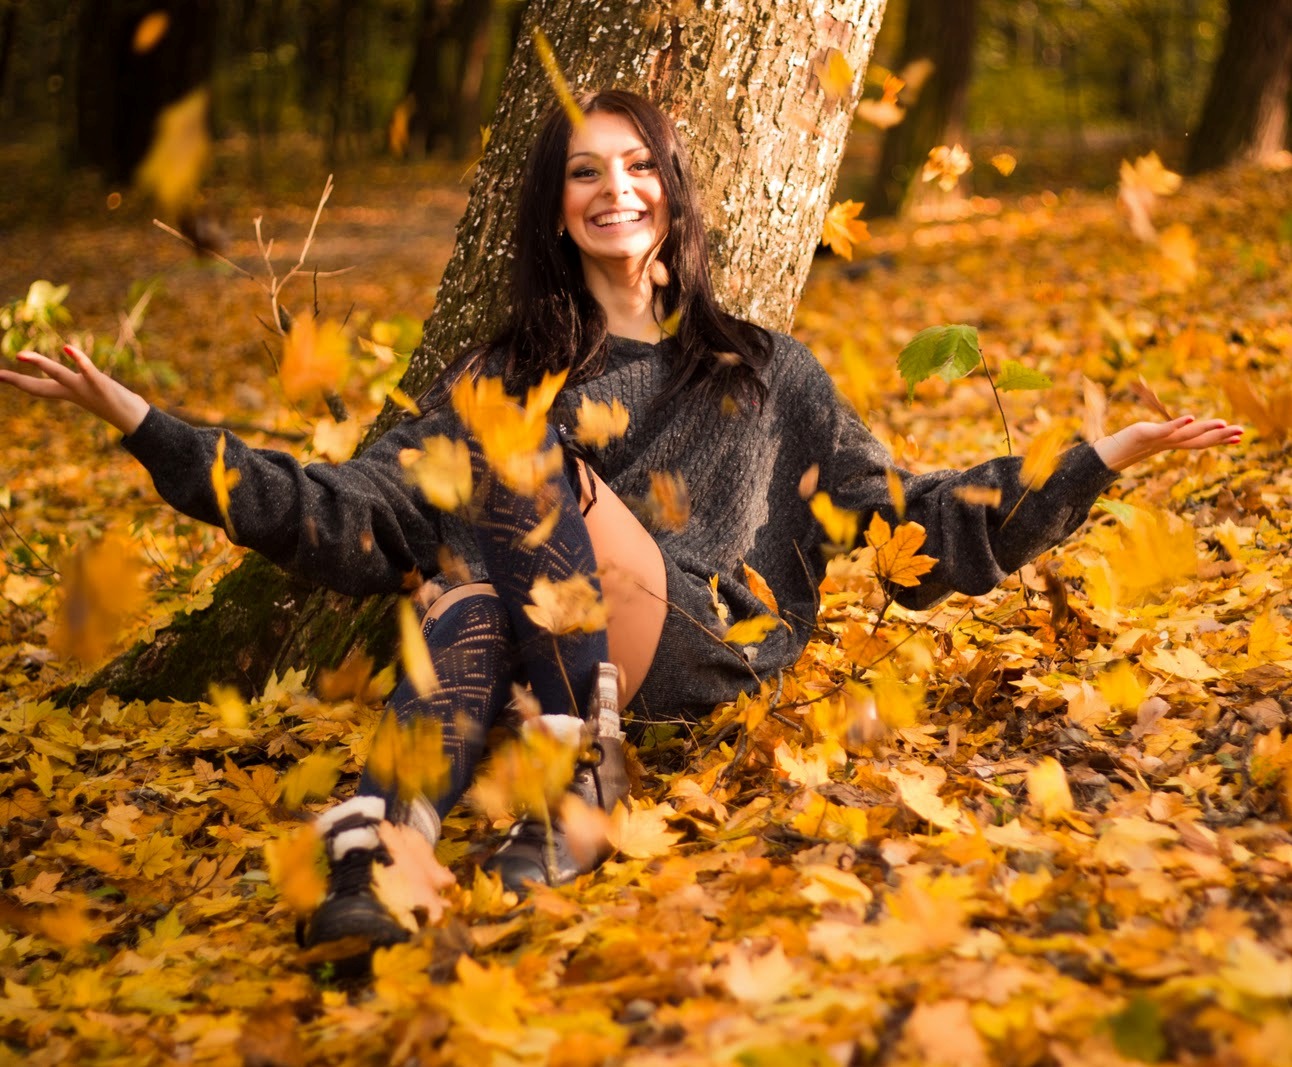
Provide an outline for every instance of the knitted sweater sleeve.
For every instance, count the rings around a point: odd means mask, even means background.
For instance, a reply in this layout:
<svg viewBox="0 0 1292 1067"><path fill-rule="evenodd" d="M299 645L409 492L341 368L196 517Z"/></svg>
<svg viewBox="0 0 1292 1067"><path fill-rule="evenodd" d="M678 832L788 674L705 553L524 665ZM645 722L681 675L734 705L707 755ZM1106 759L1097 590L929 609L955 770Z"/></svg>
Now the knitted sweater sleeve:
<svg viewBox="0 0 1292 1067"><path fill-rule="evenodd" d="M434 573L436 549L443 539L441 517L404 478L398 455L401 448L421 445L420 422L399 424L355 460L337 465L316 463L304 466L284 452L252 449L230 432L195 428L152 407L138 430L124 439L123 445L148 470L161 497L180 512L225 529L233 542L253 548L286 569L344 594L361 595L399 591L414 570ZM214 475L220 439L224 439L224 487L228 490L227 518L220 508Z"/></svg>
<svg viewBox="0 0 1292 1067"><path fill-rule="evenodd" d="M928 608L954 592L983 595L1025 563L1069 537L1086 518L1097 497L1117 478L1089 444L1080 444L1064 453L1051 477L1038 489L1025 491L1020 479L1021 459L1013 456L995 458L963 471L939 471L916 475L897 468L905 492L905 519L923 525L927 536L921 552L939 560L917 587L893 590L899 603L912 608ZM799 393L806 410L812 412L813 438L819 451L820 483L836 505L859 513L862 530L877 511L891 524L897 521L886 478L893 461L838 393L816 359L804 348ZM992 506L963 500L959 492L970 486L1000 491L1000 503Z"/></svg>

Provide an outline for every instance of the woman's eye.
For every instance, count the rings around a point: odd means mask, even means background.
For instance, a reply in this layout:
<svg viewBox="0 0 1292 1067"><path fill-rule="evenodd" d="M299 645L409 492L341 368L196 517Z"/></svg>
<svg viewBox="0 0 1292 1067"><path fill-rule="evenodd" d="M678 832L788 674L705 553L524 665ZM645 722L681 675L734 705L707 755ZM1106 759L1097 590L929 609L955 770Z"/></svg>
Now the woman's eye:
<svg viewBox="0 0 1292 1067"><path fill-rule="evenodd" d="M633 164L633 169L647 171L656 169L653 160L641 160Z"/></svg>

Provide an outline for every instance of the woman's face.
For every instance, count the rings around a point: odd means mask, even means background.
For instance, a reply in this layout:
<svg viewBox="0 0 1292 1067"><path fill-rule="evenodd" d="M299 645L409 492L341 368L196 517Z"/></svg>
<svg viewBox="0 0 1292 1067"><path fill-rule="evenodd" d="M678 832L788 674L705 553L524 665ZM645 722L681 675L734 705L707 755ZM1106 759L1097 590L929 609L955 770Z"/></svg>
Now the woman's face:
<svg viewBox="0 0 1292 1067"><path fill-rule="evenodd" d="M626 117L613 113L593 112L571 136L566 164L562 212L563 223L585 260L611 267L635 266L663 241L668 225L667 205L656 163L633 123Z"/></svg>

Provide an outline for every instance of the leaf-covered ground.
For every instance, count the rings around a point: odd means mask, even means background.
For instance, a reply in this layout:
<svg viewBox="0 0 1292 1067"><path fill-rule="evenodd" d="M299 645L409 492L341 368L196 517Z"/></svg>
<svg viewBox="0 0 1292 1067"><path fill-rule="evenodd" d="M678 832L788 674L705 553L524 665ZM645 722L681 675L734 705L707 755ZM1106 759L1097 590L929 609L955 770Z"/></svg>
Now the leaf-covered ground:
<svg viewBox="0 0 1292 1067"><path fill-rule="evenodd" d="M240 550L160 506L144 475L91 419L0 393L0 878L0 1058L35 1063L959 1064L1292 1063L1292 739L1284 725L1292 681L1287 436L1292 403L1292 175L1251 169L1194 182L1165 199L1070 192L981 203L964 219L876 226L847 261L820 260L795 327L907 467L964 466L1004 451L1001 420L985 377L922 384L907 405L895 355L918 330L947 321L978 324L991 367L1015 360L1054 379L1050 390L1002 394L1016 452L1052 427L1147 418L1146 387L1172 412L1234 414L1250 428L1241 447L1157 460L1123 478L1073 541L990 595L880 619L865 565L839 568L828 584L817 640L778 692L717 710L708 722L639 736L635 811L614 828L618 856L580 884L515 903L474 871L498 831L466 807L450 823L439 854L457 876L442 913L412 944L377 954L373 982L354 985L310 969L295 946L291 902L314 892L310 864L292 861L309 812L352 789L390 674L335 676L310 689L290 675L247 704L217 690L209 704L125 703L100 695L68 709L44 698L86 671L80 662L198 605ZM290 409L275 378L268 301L254 286L152 229L143 208L105 209L99 194L71 188L58 221L14 219L0 271L0 300L20 300L37 277L70 285L71 330L116 339L134 281L158 278L127 372L158 377L149 395L199 418L282 432L249 437L306 455L320 411ZM428 311L464 193L451 176L413 167L340 176L310 262L354 271L318 281L318 305L352 337L391 342ZM230 259L257 268L250 218L263 212L280 274L295 260L322 183L227 196ZM346 402L367 417L389 374L382 347L359 350ZM286 302L302 310L314 299L309 279L295 281Z"/></svg>

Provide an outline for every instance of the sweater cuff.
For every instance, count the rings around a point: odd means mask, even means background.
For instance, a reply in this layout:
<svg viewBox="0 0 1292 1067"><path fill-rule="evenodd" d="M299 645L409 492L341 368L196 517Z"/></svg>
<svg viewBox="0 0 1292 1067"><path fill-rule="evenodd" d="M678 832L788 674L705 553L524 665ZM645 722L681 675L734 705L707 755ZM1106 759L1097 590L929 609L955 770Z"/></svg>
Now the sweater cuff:
<svg viewBox="0 0 1292 1067"><path fill-rule="evenodd" d="M168 451L167 444L174 439L175 431L180 428L191 429L188 424L163 412L155 406L150 405L146 416L134 432L122 438L121 443L126 450L146 467L150 467L151 461L164 457Z"/></svg>

